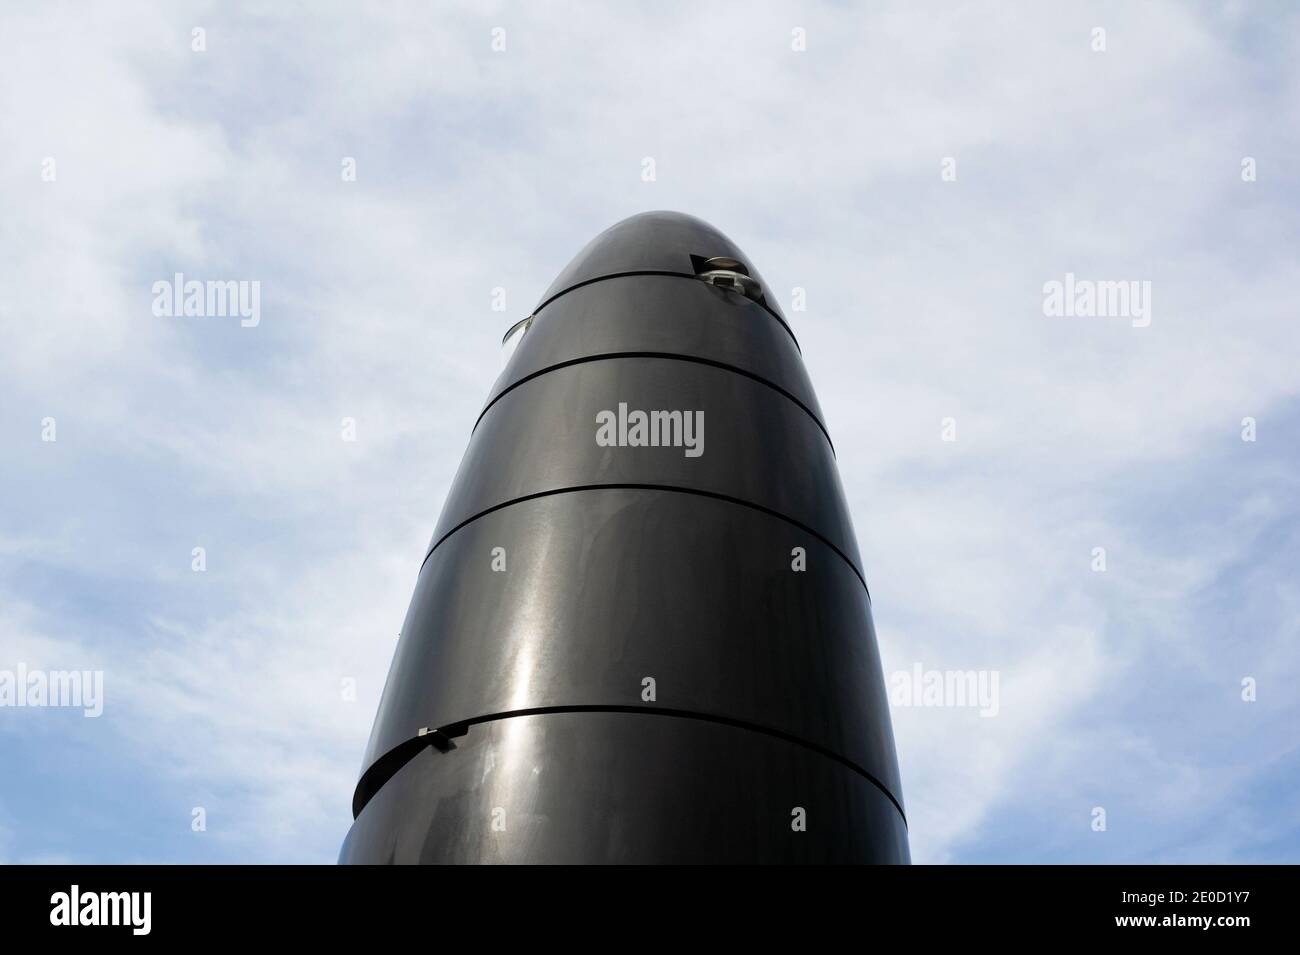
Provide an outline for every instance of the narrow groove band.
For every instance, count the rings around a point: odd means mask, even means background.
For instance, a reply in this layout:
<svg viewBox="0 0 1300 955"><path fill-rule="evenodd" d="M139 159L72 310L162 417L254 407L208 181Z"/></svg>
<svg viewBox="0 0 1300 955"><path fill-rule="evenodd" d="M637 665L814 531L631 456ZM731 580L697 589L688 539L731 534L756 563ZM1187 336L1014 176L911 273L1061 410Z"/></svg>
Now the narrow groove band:
<svg viewBox="0 0 1300 955"><path fill-rule="evenodd" d="M690 719L730 726L776 738L803 747L840 763L863 777L883 793L897 811L907 828L906 814L896 797L874 775L852 760L828 748L783 731L738 719L686 710L644 706L600 705L561 705L521 709L483 715L436 728L439 734L454 739L465 735L472 726L518 717L571 713L624 713ZM434 744L433 733L410 738L391 749L372 764L359 780L353 803L354 818L386 783L425 747Z"/></svg>
<svg viewBox="0 0 1300 955"><path fill-rule="evenodd" d="M831 549L845 562L862 584L870 602L870 592L863 573L839 547L819 532L773 509L717 492L694 488L665 485L634 483L612 483L573 486L536 492L494 505L464 520L441 536L429 549L421 565L420 572L429 558L439 546L459 530L482 517L512 505L554 495L596 490L653 490L697 495L723 501L752 509L783 520L816 538Z"/></svg>
<svg viewBox="0 0 1300 955"><path fill-rule="evenodd" d="M505 388L487 403L476 420L471 432L473 434L484 416L499 400L521 385L554 371L581 364L598 361L631 358L651 358L696 363L728 371L751 379L776 391L792 402L807 414L822 432L835 455L834 445L824 424L799 398L775 383L757 374L730 364L707 358L673 353L646 351L604 353L562 361L526 375Z"/></svg>
<svg viewBox="0 0 1300 955"><path fill-rule="evenodd" d="M546 299L534 309L534 316L548 305L567 293L598 282L620 278L651 275L675 277L698 281L697 275L669 270L652 270L632 270L607 274L584 280L565 288ZM762 308L784 329L796 346L797 351L802 355L801 348L792 330L783 318L764 302L754 302Z"/></svg>

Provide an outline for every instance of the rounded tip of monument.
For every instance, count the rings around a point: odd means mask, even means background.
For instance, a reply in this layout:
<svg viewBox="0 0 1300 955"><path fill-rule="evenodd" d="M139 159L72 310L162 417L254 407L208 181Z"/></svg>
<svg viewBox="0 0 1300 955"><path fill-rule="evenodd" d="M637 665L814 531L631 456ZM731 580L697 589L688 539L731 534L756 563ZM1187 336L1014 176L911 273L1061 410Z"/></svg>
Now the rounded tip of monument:
<svg viewBox="0 0 1300 955"><path fill-rule="evenodd" d="M538 308L571 289L598 280L622 275L663 274L696 277L719 271L719 263L731 263L724 270L747 278L746 286L763 287L763 282L752 262L730 238L708 222L686 213L670 210L655 210L632 215L607 228L590 241L565 268L544 294Z"/></svg>

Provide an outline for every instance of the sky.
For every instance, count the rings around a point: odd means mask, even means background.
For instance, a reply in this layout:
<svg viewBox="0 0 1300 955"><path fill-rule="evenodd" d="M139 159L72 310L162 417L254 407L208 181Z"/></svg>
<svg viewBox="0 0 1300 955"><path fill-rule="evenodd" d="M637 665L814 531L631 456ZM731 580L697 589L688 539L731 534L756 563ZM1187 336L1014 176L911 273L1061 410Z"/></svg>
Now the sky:
<svg viewBox="0 0 1300 955"><path fill-rule="evenodd" d="M0 669L103 671L102 716L69 707L0 707L0 862L333 862L349 825L351 792L417 571L478 412L501 366L500 341L587 240L622 217L657 208L690 212L728 233L765 275L797 335L835 447L868 578L885 673L996 673L996 714L963 704L892 708L914 862L931 863L1300 862L1300 444L1300 13L1285 3L658 3L648 4L221 4L5 5L0 23ZM156 314L154 282L191 278L260 283L259 320ZM1044 286L1068 278L1144 288L1144 315L1050 315Z"/></svg>

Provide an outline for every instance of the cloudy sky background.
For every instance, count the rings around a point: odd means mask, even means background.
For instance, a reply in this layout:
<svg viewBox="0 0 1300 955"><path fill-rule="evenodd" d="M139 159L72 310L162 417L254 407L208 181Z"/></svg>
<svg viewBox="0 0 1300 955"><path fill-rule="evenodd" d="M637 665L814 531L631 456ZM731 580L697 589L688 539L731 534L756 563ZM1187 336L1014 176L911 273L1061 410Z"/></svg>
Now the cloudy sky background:
<svg viewBox="0 0 1300 955"><path fill-rule="evenodd" d="M614 221L649 208L686 210L717 225L744 248L786 304L834 439L871 586L885 669L997 669L1001 710L895 708L894 718L916 862L1299 862L1300 465L1300 17L1285 4L648 4L644 6L370 4L361 12L268 5L8 5L0 20L0 664L105 670L106 712L0 709L0 862L333 861L348 825L352 785L424 549L500 359L499 340L585 242ZM193 278L260 280L262 323L153 316L151 285L180 271ZM1083 278L1151 281L1152 323L1044 316L1042 285L1070 271ZM807 289L807 311L788 309L792 287ZM357 182L341 182L342 157L356 157ZM207 572L190 571L193 547L207 548ZM357 419L356 443L340 440L341 418ZM57 419L57 442L41 442L42 418ZM1258 441L1240 440L1244 416L1257 419ZM939 440L943 417L956 418L957 441ZM957 159L957 181L940 180L942 158ZM190 831L195 806L207 809L207 832ZM1095 546L1107 548L1107 572L1090 569ZM206 29L206 52L191 51L192 28ZM1258 681L1258 701L1241 701L1246 676ZM1245 156L1257 160L1258 181L1242 182ZM57 181L41 181L44 158L56 158ZM655 158L657 181L642 181L642 158ZM793 28L806 29L807 51L791 50Z"/></svg>

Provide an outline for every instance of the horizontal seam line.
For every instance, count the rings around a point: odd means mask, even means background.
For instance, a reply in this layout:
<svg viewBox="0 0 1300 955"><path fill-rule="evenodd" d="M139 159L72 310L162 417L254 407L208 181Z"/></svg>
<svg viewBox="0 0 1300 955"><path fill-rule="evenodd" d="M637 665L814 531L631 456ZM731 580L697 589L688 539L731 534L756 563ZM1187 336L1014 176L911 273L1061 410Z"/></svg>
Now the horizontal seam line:
<svg viewBox="0 0 1300 955"><path fill-rule="evenodd" d="M631 351L605 353L566 360L531 373L505 388L485 405L472 428L471 435L475 432L482 419L497 402L519 386L554 371L585 363L628 358L648 358L681 361L700 364L728 371L758 382L776 391L794 403L810 417L825 436L834 457L835 453L833 442L823 422L795 395L771 381L757 374L727 363L702 357L663 352L645 351Z"/></svg>
<svg viewBox="0 0 1300 955"><path fill-rule="evenodd" d="M437 548L459 530L482 517L515 504L555 495L596 490L653 490L682 493L712 498L752 509L778 518L815 537L831 549L846 563L862 585L870 602L870 593L864 575L839 547L819 532L771 508L717 492L702 489L643 483L612 483L573 486L536 492L494 505L467 518L442 535L430 548L422 562L420 572Z"/></svg>
<svg viewBox="0 0 1300 955"><path fill-rule="evenodd" d="M698 281L698 275L670 270L648 270L632 270L607 274L584 280L559 291L545 300L533 310L534 316L550 304L568 293L595 283L612 279L641 276L660 276L675 277ZM791 338L801 356L802 350L792 330L784 319L777 314L765 301L755 301L755 303L770 315L784 330Z"/></svg>
<svg viewBox="0 0 1300 955"><path fill-rule="evenodd" d="M805 748L838 762L862 776L882 792L899 814L906 829L908 825L905 812L895 795L876 777L854 761L829 748L784 731L732 717L663 707L591 704L587 705L561 705L527 708L494 713L454 722L435 728L438 732L451 739L465 735L472 726L526 716L571 713L609 712L684 718L725 725L767 735ZM411 746L411 753L388 777L374 787L366 802L418 753L420 747L413 745L417 741L424 741L423 745L433 745L432 733L402 741L374 762L372 767L403 747ZM365 780L368 770L358 785Z"/></svg>

